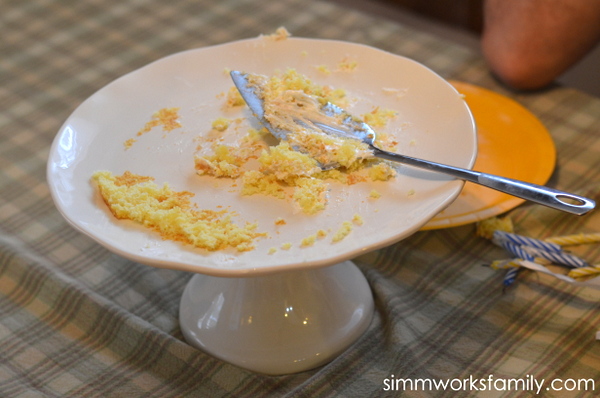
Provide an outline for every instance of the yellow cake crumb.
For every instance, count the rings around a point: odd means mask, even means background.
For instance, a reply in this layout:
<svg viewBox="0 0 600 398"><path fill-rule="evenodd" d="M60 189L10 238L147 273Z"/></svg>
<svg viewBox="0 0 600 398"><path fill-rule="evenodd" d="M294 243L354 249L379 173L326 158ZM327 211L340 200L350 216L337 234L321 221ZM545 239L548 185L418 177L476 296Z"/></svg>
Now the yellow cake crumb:
<svg viewBox="0 0 600 398"><path fill-rule="evenodd" d="M223 117L219 117L212 122L212 128L215 130L222 132L228 129L231 123L231 120L227 118Z"/></svg>
<svg viewBox="0 0 600 398"><path fill-rule="evenodd" d="M131 148L134 143L138 141L137 140L133 138L127 139L124 143L125 148L127 149Z"/></svg>
<svg viewBox="0 0 600 398"><path fill-rule="evenodd" d="M353 224L349 221L344 221L342 225L334 235L332 238L332 242L338 242L342 240L347 236L349 235L353 228Z"/></svg>
<svg viewBox="0 0 600 398"><path fill-rule="evenodd" d="M248 195L261 194L271 196L282 199L286 198L286 193L284 187L274 175L266 175L257 170L249 170L242 175L242 195Z"/></svg>
<svg viewBox="0 0 600 398"><path fill-rule="evenodd" d="M302 238L301 245L302 247L313 246L317 239L317 235L315 234L313 235L311 235L303 239Z"/></svg>
<svg viewBox="0 0 600 398"><path fill-rule="evenodd" d="M361 215L357 214L356 213L353 217L352 222L353 220L354 224L361 226L364 224L364 220Z"/></svg>
<svg viewBox="0 0 600 398"><path fill-rule="evenodd" d="M476 228L476 234L481 237L488 239L492 239L495 231L497 230L506 232L513 233L514 231L512 220L508 215L504 217L492 217L478 222Z"/></svg>
<svg viewBox="0 0 600 398"><path fill-rule="evenodd" d="M269 77L258 75L249 75L249 81L253 84L263 86L266 91L266 96L270 98L274 98L282 95L290 91L300 91L307 95L317 97L321 103L331 102L343 108L348 105L348 98L345 90L315 83L309 78L296 71L295 69L287 69L286 71Z"/></svg>
<svg viewBox="0 0 600 398"><path fill-rule="evenodd" d="M287 250L291 249L292 245L292 244L288 242L289 243L284 243L281 245L281 249L283 250Z"/></svg>
<svg viewBox="0 0 600 398"><path fill-rule="evenodd" d="M364 122L374 128L378 127L382 127L386 125L392 119L397 116L397 112L393 110L387 109L383 109L377 106L370 112L362 115Z"/></svg>
<svg viewBox="0 0 600 398"><path fill-rule="evenodd" d="M212 154L203 154L205 155L196 154L194 157L195 168L198 175L211 175L217 177L224 177L235 178L240 177L243 171L242 168L245 164L249 160L257 157L256 153L262 150L265 145L261 141L262 132L251 129L238 145L226 145L215 142L212 146Z"/></svg>
<svg viewBox="0 0 600 398"><path fill-rule="evenodd" d="M372 181L387 181L396 176L396 170L387 163L382 162L374 165L369 168L368 171L369 176Z"/></svg>
<svg viewBox="0 0 600 398"><path fill-rule="evenodd" d="M162 126L162 131L169 132L175 129L182 127L181 123L179 121L179 108L174 107L172 108L162 108L153 114L151 120L145 123L144 127L137 132L136 136L141 136L150 131L156 127ZM126 150L130 149L137 140L132 138L126 140L123 144Z"/></svg>
<svg viewBox="0 0 600 398"><path fill-rule="evenodd" d="M352 71L357 68L358 64L357 61L353 60L348 57L344 57L338 64L338 69L341 71L345 71L349 72Z"/></svg>
<svg viewBox="0 0 600 398"><path fill-rule="evenodd" d="M245 102L243 98L239 92L236 87L231 87L228 91L226 97L225 108L232 108L245 105Z"/></svg>
<svg viewBox="0 0 600 398"><path fill-rule="evenodd" d="M293 197L294 203L295 201L305 214L315 214L325 208L326 202L325 194L327 190L327 184L322 180L311 178L298 178L296 181L296 187L294 190Z"/></svg>
<svg viewBox="0 0 600 398"><path fill-rule="evenodd" d="M376 135L375 145L385 150L391 151L395 151L399 143L395 138L395 137L385 132L381 132Z"/></svg>
<svg viewBox="0 0 600 398"><path fill-rule="evenodd" d="M366 143L356 140L343 138L336 136L323 133L304 131L297 131L287 137L292 147L297 148L305 152L312 158L322 165L329 165L336 164L342 167L350 168L359 164L361 160L368 158L372 155L371 151Z"/></svg>
<svg viewBox="0 0 600 398"><path fill-rule="evenodd" d="M282 218L280 217L276 219L274 223L279 226L282 225L286 225L287 222Z"/></svg>
<svg viewBox="0 0 600 398"><path fill-rule="evenodd" d="M159 233L163 238L182 242L211 251L222 250L228 248L234 248L240 251L248 251L254 249L254 240L267 234L256 232L257 224L247 223L243 226L239 226L231 220L232 215L226 210L215 211L211 210L201 210L189 200L195 195L187 191L174 191L165 183L162 187L155 184L152 177L137 175L127 171L122 176L115 176L107 171L99 171L93 174L92 179L96 184L104 201L117 219L128 219L141 224Z"/></svg>
<svg viewBox="0 0 600 398"><path fill-rule="evenodd" d="M260 164L260 171L267 174L273 174L280 180L285 180L291 177L304 176L310 176L321 171L316 160L303 153L293 150L288 142L281 142L279 145L270 147L268 150L263 151L258 160Z"/></svg>
<svg viewBox="0 0 600 398"><path fill-rule="evenodd" d="M171 131L182 126L179 120L179 107L174 107L172 108L163 108L158 111L154 113L152 119L145 124L144 128L143 128L137 132L137 136L140 136L150 131L155 127L162 126L163 131Z"/></svg>
<svg viewBox="0 0 600 398"><path fill-rule="evenodd" d="M382 196L381 193L376 190L371 190L371 191L369 195L370 198L377 199L381 197Z"/></svg>
<svg viewBox="0 0 600 398"><path fill-rule="evenodd" d="M277 248L273 247L269 249L268 254L271 255L277 252Z"/></svg>
<svg viewBox="0 0 600 398"><path fill-rule="evenodd" d="M315 67L318 71L326 75L330 75L331 73L331 71L328 66L324 65L320 65Z"/></svg>
<svg viewBox="0 0 600 398"><path fill-rule="evenodd" d="M277 28L275 32L271 34L267 35L261 35L261 38L262 37L276 41L279 41L284 40L291 36L290 32L284 27L283 26L278 28Z"/></svg>
<svg viewBox="0 0 600 398"><path fill-rule="evenodd" d="M224 145L215 145L214 154L209 156L201 156L195 155L194 160L196 173L200 175L207 174L217 177L226 177L235 178L241 175L241 168L246 161L247 161L245 152L237 153L231 147Z"/></svg>

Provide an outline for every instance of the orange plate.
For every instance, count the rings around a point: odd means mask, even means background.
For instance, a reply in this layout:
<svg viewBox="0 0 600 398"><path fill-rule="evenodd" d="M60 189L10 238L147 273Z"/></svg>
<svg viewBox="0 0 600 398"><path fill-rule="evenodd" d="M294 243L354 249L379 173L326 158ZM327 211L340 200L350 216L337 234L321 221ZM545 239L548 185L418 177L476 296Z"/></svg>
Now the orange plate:
<svg viewBox="0 0 600 398"><path fill-rule="evenodd" d="M492 91L466 83L455 81L449 81L463 95L473 114L477 128L478 142L478 155L473 169L480 171L542 185L548 181L554 170L556 159L556 148L548 131L534 115L515 101ZM524 200L482 186L467 182L458 198L447 208L436 216L421 229L426 230L453 227L475 222L501 214L521 204Z"/></svg>

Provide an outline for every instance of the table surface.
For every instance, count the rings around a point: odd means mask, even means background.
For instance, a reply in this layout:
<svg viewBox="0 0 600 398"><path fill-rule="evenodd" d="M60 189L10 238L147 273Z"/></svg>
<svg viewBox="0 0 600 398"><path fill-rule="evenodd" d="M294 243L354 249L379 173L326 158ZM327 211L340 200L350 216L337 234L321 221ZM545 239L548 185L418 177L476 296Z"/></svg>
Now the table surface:
<svg viewBox="0 0 600 398"><path fill-rule="evenodd" d="M372 287L376 306L374 318L366 333L339 357L323 367L297 374L275 377L256 374L221 361L186 344L178 324L179 299L191 274L137 264L110 252L69 226L52 203L45 175L50 144L65 119L85 99L111 81L150 62L176 52L274 32L280 26L285 26L294 36L345 40L374 46L419 61L446 78L475 84L512 97L539 118L549 131L557 147L557 167L548 185L600 200L600 99L560 86L533 93L511 93L492 78L479 52L384 19L379 19L329 3L309 0L156 1L85 0L81 1L11 0L0 3L0 366L0 397L175 397L262 396L319 397L342 396L397 396L398 392L384 392L386 378L437 380L476 379L568 380L593 379L600 390L600 344L594 337L600 326L599 291L571 285L547 275L523 270L514 285L502 291L503 272L484 266L494 260L507 257L504 251L476 234L474 225L418 232L403 241L355 259ZM538 238L575 233L600 232L600 215L597 211L580 218L528 203L508 212L518 233ZM600 262L600 244L576 247L577 254L595 263ZM436 396L472 396L475 391L447 389ZM546 391L546 396L590 396L578 389L569 393ZM426 391L407 391L405 396L432 396ZM512 390L513 396L530 396L530 392ZM501 396L507 392L487 392L491 396Z"/></svg>

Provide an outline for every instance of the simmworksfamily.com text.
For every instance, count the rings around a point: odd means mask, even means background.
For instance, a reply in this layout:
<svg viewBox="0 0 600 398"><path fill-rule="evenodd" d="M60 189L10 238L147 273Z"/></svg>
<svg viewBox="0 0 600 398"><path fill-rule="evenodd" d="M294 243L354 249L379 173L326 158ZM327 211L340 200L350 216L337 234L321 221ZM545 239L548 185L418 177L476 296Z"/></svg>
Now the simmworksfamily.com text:
<svg viewBox="0 0 600 398"><path fill-rule="evenodd" d="M393 375L383 380L383 391L390 391L497 391L527 391L539 394L545 391L586 391L590 392L595 391L595 380L591 379L576 379L570 378L562 379L558 378L546 380L547 379L537 379L533 375L529 375L519 378L500 378L490 374L486 377L478 377L470 376L466 378L441 379L425 378L421 378L413 379L396 377Z"/></svg>

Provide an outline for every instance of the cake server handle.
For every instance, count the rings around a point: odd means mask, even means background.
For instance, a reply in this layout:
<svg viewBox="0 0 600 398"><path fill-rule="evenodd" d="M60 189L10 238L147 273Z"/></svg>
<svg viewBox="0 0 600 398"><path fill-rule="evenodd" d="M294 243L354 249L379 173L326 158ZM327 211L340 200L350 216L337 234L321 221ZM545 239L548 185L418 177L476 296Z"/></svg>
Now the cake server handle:
<svg viewBox="0 0 600 398"><path fill-rule="evenodd" d="M499 176L442 164L382 150L376 147L371 146L375 156L435 172L442 173L480 185L484 186L552 208L577 215L583 215L595 208L595 202L585 197L539 185Z"/></svg>

